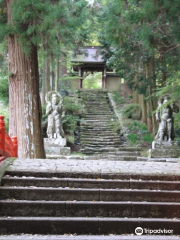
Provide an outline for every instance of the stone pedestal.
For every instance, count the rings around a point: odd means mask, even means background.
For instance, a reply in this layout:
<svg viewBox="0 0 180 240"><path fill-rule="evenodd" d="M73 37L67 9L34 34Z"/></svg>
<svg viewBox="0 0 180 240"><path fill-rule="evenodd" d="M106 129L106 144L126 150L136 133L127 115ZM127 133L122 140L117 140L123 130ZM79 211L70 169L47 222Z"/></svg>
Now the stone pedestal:
<svg viewBox="0 0 180 240"><path fill-rule="evenodd" d="M70 155L71 151L70 152L70 147L65 147L66 145L66 139L64 138L44 138L44 145L46 154L51 155Z"/></svg>
<svg viewBox="0 0 180 240"><path fill-rule="evenodd" d="M152 145L152 149L149 149L148 153L148 157L153 158L176 158L180 156L180 149L178 149L178 145L176 141L170 141L172 142L164 141L161 143L158 141L153 141Z"/></svg>

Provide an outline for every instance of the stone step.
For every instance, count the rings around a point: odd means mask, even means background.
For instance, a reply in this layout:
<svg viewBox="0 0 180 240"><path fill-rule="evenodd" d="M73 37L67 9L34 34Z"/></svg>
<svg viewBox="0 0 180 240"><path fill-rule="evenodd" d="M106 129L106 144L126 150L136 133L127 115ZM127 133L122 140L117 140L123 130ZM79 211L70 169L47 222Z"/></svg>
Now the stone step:
<svg viewBox="0 0 180 240"><path fill-rule="evenodd" d="M99 134L103 136L107 136L107 135L111 136L113 132L114 134L116 133L110 130L102 130L100 131L99 129L98 134L99 136ZM84 131L87 129L82 129L82 133L92 134L92 131L94 136L97 132L97 130L95 129L91 129L88 131ZM105 131L106 134L104 134ZM116 135L117 137L117 134Z"/></svg>
<svg viewBox="0 0 180 240"><path fill-rule="evenodd" d="M95 120L90 119L92 120L87 120L81 123L82 128L83 127L90 126L100 127L99 126L105 127L105 126L107 127L108 126L112 128L113 125L114 127L114 123L113 121L105 120L93 119Z"/></svg>
<svg viewBox="0 0 180 240"><path fill-rule="evenodd" d="M141 180L156 181L171 181L180 182L180 175L164 174L136 174L129 173L125 174L119 173L105 173L97 172L99 173L91 172L69 172L43 171L34 171L32 172L27 169L23 171L13 170L6 170L5 175L10 177L10 176L15 178L19 177L23 177L24 178L29 177L34 178L32 177L39 178L37 177L46 178L53 178L51 179L58 178L63 178L67 179L72 178L84 179L113 180L136 180L143 181ZM89 159L89 156L85 156L85 158ZM104 155L100 155L98 156L102 156Z"/></svg>
<svg viewBox="0 0 180 240"><path fill-rule="evenodd" d="M173 191L161 190L163 191L155 190L151 190L117 189L99 189L71 188L73 189L67 188L56 188L50 187L52 188L32 187L0 187L1 194L0 199L3 200L7 199L22 200L31 200L36 201L40 200L51 201L106 201L110 202L115 201L135 201L140 202L138 201L157 202L180 202L180 191Z"/></svg>
<svg viewBox="0 0 180 240"><path fill-rule="evenodd" d="M59 188L59 187L80 188L91 188L114 189L121 189L119 188L128 189L139 189L160 190L171 190L180 191L180 182L178 181L167 181L157 180L159 181L151 180L140 180L142 179L136 180L131 179L127 180L97 179L71 178L59 178L57 177L53 178L51 177L49 178L45 176L43 177L36 177L32 176L22 177L18 176L14 177L10 176L5 176L2 178L1 185L4 186L14 186L14 185L23 187L27 186L46 187L51 187L51 186Z"/></svg>
<svg viewBox="0 0 180 240"><path fill-rule="evenodd" d="M89 148L92 148L93 149L93 153L96 152L108 152L106 151L110 152L110 149L109 148L113 148L113 149L112 153L113 151L115 152L114 148L115 150L116 148L116 152L117 151L120 144L121 143L105 144L97 142L91 143L87 143L81 142L82 148L84 145L84 149L88 149L89 152ZM108 147L109 150L107 150ZM103 150L104 149L106 150Z"/></svg>
<svg viewBox="0 0 180 240"><path fill-rule="evenodd" d="M180 210L180 175L138 174L103 173L65 172L47 172L36 171L32 172L25 170L13 171L12 169L7 171L1 181L0 194L0 234L47 234L97 234L133 234L137 227L141 227L144 231L149 229L172 230L171 234L180 234L180 222L179 218ZM130 152L139 148L123 148ZM142 239L146 239L143 234Z"/></svg>
<svg viewBox="0 0 180 240"><path fill-rule="evenodd" d="M83 119L83 122L82 120L81 125L87 125L87 124L91 125L89 124L94 125L103 125L101 126L106 125L110 125L110 126L114 125L114 119L109 118L111 119L104 119L96 118L92 119L92 117L89 119Z"/></svg>
<svg viewBox="0 0 180 240"><path fill-rule="evenodd" d="M100 115L105 114L106 115L110 114L108 115L112 114L112 111L108 108L103 107L105 108L101 108L101 106L97 106L97 108L93 108L89 107L89 109L87 105L86 107L87 109L87 113L90 114L94 114L92 113L96 114L96 113Z"/></svg>
<svg viewBox="0 0 180 240"><path fill-rule="evenodd" d="M86 152L91 152L95 154L96 153L108 152L106 153L110 152L112 153L113 152L117 152L119 150L118 147L111 147L107 146L109 147L98 147L100 148L96 147L97 148L93 147L84 147L83 151Z"/></svg>
<svg viewBox="0 0 180 240"><path fill-rule="evenodd" d="M95 138L97 139L93 138L91 140L89 135L89 138L81 138L81 143L88 144L92 144L92 145L96 144L107 145L109 144L109 146L113 145L114 143L114 145L118 144L118 147L120 143L120 139L117 138L117 139L112 138L108 139L103 139L100 137Z"/></svg>
<svg viewBox="0 0 180 240"><path fill-rule="evenodd" d="M120 145L120 139L118 138L113 137L113 136L108 139L104 139L104 140L102 139L103 135L103 133L98 131L97 133L96 131L96 133L98 137L96 138L94 138L94 134L93 133L89 134L88 133L85 137L81 137L81 142L85 141L84 142L95 144L93 143L95 142L105 143L110 143L110 146L113 142L115 143L119 143Z"/></svg>
<svg viewBox="0 0 180 240"><path fill-rule="evenodd" d="M140 153L138 152L132 152L134 153L130 152L123 152L117 151L112 153L114 154L112 155L109 154L104 156L105 157L101 156L102 159L106 158L104 159L123 159L121 160L127 159L127 156L130 161L131 157L134 161L135 158L134 157L140 156ZM91 145L89 144L89 146L93 146ZM100 146L101 148L101 145ZM95 150L96 152L96 149Z"/></svg>
<svg viewBox="0 0 180 240"><path fill-rule="evenodd" d="M86 119L80 123L80 126L84 127L88 126L89 127L93 126L91 127L104 127L106 126L110 128L111 129L115 126L115 122L110 120L97 118L90 118L92 119L87 120L89 119Z"/></svg>
<svg viewBox="0 0 180 240"><path fill-rule="evenodd" d="M130 155L117 155L116 152L101 153L95 154L93 153L95 152L91 152L91 154L89 154L89 155L85 157L85 159L92 160L100 160L117 161L147 161L147 158L143 158L139 156L135 156L128 154Z"/></svg>
<svg viewBox="0 0 180 240"><path fill-rule="evenodd" d="M88 112L86 116L85 115L84 119L91 120L91 119L94 120L99 120L100 122L101 118L103 120L112 121L110 120L115 117L114 116L112 113L107 114L109 113L105 112L107 113L99 112L95 113L97 112Z"/></svg>
<svg viewBox="0 0 180 240"><path fill-rule="evenodd" d="M91 147L96 146L98 147L103 146L111 146L109 147L113 146L117 146L117 148L120 144L120 141L116 140L118 141L103 141L103 140L101 141L97 139L93 141L81 139L81 144L84 145L93 146Z"/></svg>
<svg viewBox="0 0 180 240"><path fill-rule="evenodd" d="M104 125L99 125L91 124L93 125L87 124L89 125L83 125L85 126L81 125L81 129L86 130L88 129L101 130L101 129L106 130L107 128L107 131L114 131L112 129L112 125L106 125L108 126Z"/></svg>
<svg viewBox="0 0 180 240"><path fill-rule="evenodd" d="M83 95L81 92L80 94L84 100L85 106L86 104L87 113L86 117L82 120L80 125L81 129L81 135L80 139L81 143L81 152L87 155L97 154L104 153L111 153L117 151L119 146L121 145L121 141L119 135L113 131L115 118L111 107L109 101L107 91L102 93L101 97L98 91L93 92L89 91L83 91ZM108 140L103 139L103 137L108 137ZM102 94L104 97L103 99ZM84 93L84 98L83 96ZM99 139L100 136L100 141Z"/></svg>
<svg viewBox="0 0 180 240"><path fill-rule="evenodd" d="M97 140L97 137L94 137L94 135L87 133L88 134L83 133L81 136L81 140L82 139L86 141L89 141L87 140L92 141ZM114 136L106 137L108 136L104 137L105 136L101 137L98 137L98 140L101 141L114 141L112 140L118 141L119 140L119 136L116 136L114 133Z"/></svg>
<svg viewBox="0 0 180 240"><path fill-rule="evenodd" d="M118 155L120 151L120 153L123 152L130 152L130 156L133 152L141 152L142 150L142 148L138 147L125 147L123 146L122 148L120 145L117 151L117 153Z"/></svg>
<svg viewBox="0 0 180 240"><path fill-rule="evenodd" d="M76 202L66 201L30 201L22 200L24 201L9 200L0 201L0 210L1 208L0 216L6 216L11 217L15 216L22 217L75 217L104 217L119 218L123 217L130 218L163 218L161 217L170 218L174 218L180 214L180 203L174 203L174 204L167 202L168 203L150 202L94 202L90 201L82 202L74 201ZM156 209L156 211L153 210Z"/></svg>
<svg viewBox="0 0 180 240"><path fill-rule="evenodd" d="M82 119L84 120L80 122L83 124L86 123L90 123L94 124L97 123L97 124L102 122L102 124L107 124L107 123L111 124L109 123L113 124L114 123L114 119L112 120L111 121L112 117L113 116L101 118L100 114L99 116L97 115L95 116L94 114L94 117L92 116L88 118L89 117Z"/></svg>
<svg viewBox="0 0 180 240"><path fill-rule="evenodd" d="M112 112L110 108L107 104L108 103L104 103L102 106L102 104L98 104L94 105L94 103L90 102L92 103L87 104L86 102L86 108L89 113L89 111L94 112L92 111L99 112L104 112L108 111L109 113Z"/></svg>
<svg viewBox="0 0 180 240"><path fill-rule="evenodd" d="M127 234L117 235L113 234L105 235L79 235L75 234L53 235L55 234L49 235L48 233L48 236L47 235L29 234L12 234L10 235L2 235L0 236L0 240L47 240L47 237L48 237L48 240L135 240L139 239L148 240L154 240L154 236L152 235L147 235L143 234L143 238L136 238L141 236L131 234ZM156 240L179 240L179 237L177 236L168 235L162 236L164 235L156 235Z"/></svg>
<svg viewBox="0 0 180 240"><path fill-rule="evenodd" d="M113 154L115 154L115 150L114 152L112 151L113 152L107 151L109 152L105 151L102 151L98 149L93 151L81 149L82 153L86 154L92 158L92 160L97 160L98 160L100 159L95 157L94 159L93 158L93 156L99 155L103 155L106 154L106 156L102 157L102 160L117 161L147 161L147 159L143 159L139 160L138 156L118 156Z"/></svg>
<svg viewBox="0 0 180 240"><path fill-rule="evenodd" d="M83 217L76 218L76 217L30 217L0 217L0 230L1 234L19 234L23 233L30 234L68 234L95 234L93 235L102 234L130 234L134 233L135 229L140 226L147 231L150 229L155 230L161 229L162 235L165 228L168 232L168 234L173 234L175 235L180 234L180 220L171 218L170 219L158 218L103 218L97 217L93 218Z"/></svg>

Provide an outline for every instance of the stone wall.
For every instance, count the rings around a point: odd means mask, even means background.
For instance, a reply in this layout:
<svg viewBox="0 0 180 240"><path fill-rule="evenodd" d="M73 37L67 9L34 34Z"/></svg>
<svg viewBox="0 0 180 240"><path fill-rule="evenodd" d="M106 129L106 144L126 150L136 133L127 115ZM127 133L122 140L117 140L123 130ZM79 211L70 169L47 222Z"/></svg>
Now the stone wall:
<svg viewBox="0 0 180 240"><path fill-rule="evenodd" d="M121 78L118 76L114 74L107 74L106 81L106 89L109 91L119 91L121 87Z"/></svg>

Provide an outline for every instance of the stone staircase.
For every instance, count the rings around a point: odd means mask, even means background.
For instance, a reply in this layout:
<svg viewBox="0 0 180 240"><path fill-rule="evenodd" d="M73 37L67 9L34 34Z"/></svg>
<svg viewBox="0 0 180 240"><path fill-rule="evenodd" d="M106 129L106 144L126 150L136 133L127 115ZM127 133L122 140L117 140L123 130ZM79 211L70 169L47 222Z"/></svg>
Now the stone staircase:
<svg viewBox="0 0 180 240"><path fill-rule="evenodd" d="M134 234L137 227L141 227L146 235L150 229L172 231L165 234L170 235L175 235L180 234L180 181L180 176L166 175L143 175L109 174L101 173L100 178L97 174L89 173L69 173L47 172L30 172L26 171L6 171L1 183L0 192L0 235L11 234L43 234L47 235L58 234L96 235L111 234Z"/></svg>
<svg viewBox="0 0 180 240"><path fill-rule="evenodd" d="M85 117L81 121L81 144L82 148L81 151L85 154L89 155L94 154L113 154L120 150L123 145L119 135L114 129L116 122L116 118L110 106L107 91L105 90L81 90L80 95L87 109L87 113Z"/></svg>

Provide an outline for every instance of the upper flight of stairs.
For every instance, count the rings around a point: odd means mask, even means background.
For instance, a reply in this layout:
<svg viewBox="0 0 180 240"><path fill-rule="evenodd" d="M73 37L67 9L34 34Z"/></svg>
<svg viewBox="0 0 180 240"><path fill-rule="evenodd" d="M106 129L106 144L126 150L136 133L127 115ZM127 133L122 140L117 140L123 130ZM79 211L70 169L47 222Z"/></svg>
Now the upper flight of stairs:
<svg viewBox="0 0 180 240"><path fill-rule="evenodd" d="M0 235L11 234L71 234L86 235L91 234L95 235L112 234L134 234L136 228L140 227L144 229L168 229L173 230L173 235L180 234L180 181L180 176L174 176L168 175L164 176L146 175L141 175L101 174L102 179L92 173L88 175L84 173L28 172L8 171L2 179L0 190Z"/></svg>
<svg viewBox="0 0 180 240"><path fill-rule="evenodd" d="M109 104L108 99L108 95L106 90L81 90L80 95L85 105L87 110L87 114L81 121L81 138L82 152L86 154L96 154L109 153L113 153L119 150L120 146L122 146L122 142L121 142L119 134L113 129L115 121L115 117L113 112Z"/></svg>

